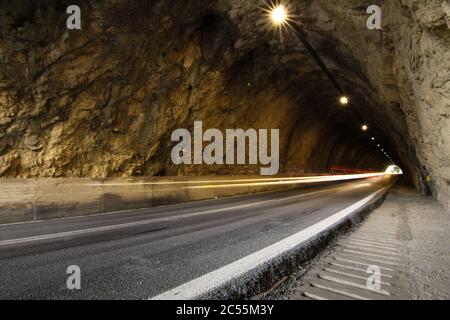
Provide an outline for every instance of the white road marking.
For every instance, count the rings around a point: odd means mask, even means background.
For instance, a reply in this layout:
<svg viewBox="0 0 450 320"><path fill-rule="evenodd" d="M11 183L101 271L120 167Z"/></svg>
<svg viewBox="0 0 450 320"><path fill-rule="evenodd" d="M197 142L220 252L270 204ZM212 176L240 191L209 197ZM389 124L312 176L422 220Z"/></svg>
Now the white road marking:
<svg viewBox="0 0 450 320"><path fill-rule="evenodd" d="M336 254L336 258L341 257L354 259L363 260L367 262L370 262L370 265L374 265L373 264L377 265L381 264L398 267L403 265L399 264L401 263L396 263L392 261L388 261L381 259L377 258L373 258L355 254L342 252L343 253L338 253Z"/></svg>
<svg viewBox="0 0 450 320"><path fill-rule="evenodd" d="M370 299L353 293L342 290L335 289L330 287L326 286L316 283L311 283L311 286L320 289L345 296L358 300L370 300Z"/></svg>
<svg viewBox="0 0 450 320"><path fill-rule="evenodd" d="M363 262L354 260L341 257L337 256L334 256L334 259L338 261L350 263L359 265L368 266L372 265L372 263ZM383 266L382 269L385 270L392 272L393 272L396 270ZM367 260L366 258L365 260Z"/></svg>
<svg viewBox="0 0 450 320"><path fill-rule="evenodd" d="M349 253L357 255L372 257L386 259L396 261L402 261L401 257L400 259L398 254L393 253L395 254L390 253L389 255L387 254L378 254L365 251L349 249L344 248L343 250L342 248L342 252Z"/></svg>
<svg viewBox="0 0 450 320"><path fill-rule="evenodd" d="M379 244L369 241L357 240L348 239L343 243L352 244L358 246L371 247L376 248L389 250L394 251L399 251L399 246L397 245L393 245Z"/></svg>
<svg viewBox="0 0 450 320"><path fill-rule="evenodd" d="M358 271L360 272L367 273L367 269L359 268L354 267L337 263L330 262L329 265L337 267L347 269L354 271ZM393 276L382 273L383 274L379 274L383 277L392 278L392 277ZM384 271L386 271L386 268L380 268Z"/></svg>
<svg viewBox="0 0 450 320"><path fill-rule="evenodd" d="M306 292L304 292L303 295L307 298L320 301L325 301L329 300L329 299L313 294Z"/></svg>
<svg viewBox="0 0 450 320"><path fill-rule="evenodd" d="M179 286L152 298L154 300L194 300L207 294L225 285L234 279L238 278L278 257L282 256L284 253L299 247L302 244L313 239L323 232L334 226L338 223L366 205L380 194L386 191L387 188L382 188L363 199L327 218L283 240L232 263Z"/></svg>
<svg viewBox="0 0 450 320"><path fill-rule="evenodd" d="M293 196L277 199L268 200L242 205L205 211L186 214L163 218L145 220L121 224L85 229L37 236L0 241L0 247L3 246L19 244L46 240L71 237L73 236L113 230L157 223L189 218L204 215L242 209L261 205L271 203L281 202L319 194L336 190L334 189L330 189Z"/></svg>
<svg viewBox="0 0 450 320"><path fill-rule="evenodd" d="M398 230L398 228L378 228L366 226L365 226L360 229L360 230L365 231L385 232L387 232L396 234Z"/></svg>
<svg viewBox="0 0 450 320"><path fill-rule="evenodd" d="M375 253L401 255L401 254L398 249L384 249L376 248L365 245L345 244L342 245L342 246L347 249L354 250L362 250Z"/></svg>
<svg viewBox="0 0 450 320"><path fill-rule="evenodd" d="M351 238L352 239L360 241L370 241L377 244L384 244L388 245L397 246L402 243L398 240L387 240L383 238L383 239L379 237L378 238L374 237L370 237L358 235L356 233L352 235Z"/></svg>
<svg viewBox="0 0 450 320"><path fill-rule="evenodd" d="M357 234L362 234L369 237L380 237L386 239L392 240L396 240L398 238L396 237L397 233L391 233L373 232L369 232L362 230Z"/></svg>
<svg viewBox="0 0 450 320"><path fill-rule="evenodd" d="M323 270L329 273L332 273L357 279L367 281L368 277L366 276L361 276L353 274L354 273L345 272L338 270L330 268L324 268ZM379 283L387 286L391 286L391 284L387 282L381 281Z"/></svg>
<svg viewBox="0 0 450 320"><path fill-rule="evenodd" d="M325 280L336 283L364 290L378 294L386 296L391 296L390 292L382 289L378 290L370 289L365 285L358 284L358 283L347 280L332 276L321 274L319 274L318 278Z"/></svg>

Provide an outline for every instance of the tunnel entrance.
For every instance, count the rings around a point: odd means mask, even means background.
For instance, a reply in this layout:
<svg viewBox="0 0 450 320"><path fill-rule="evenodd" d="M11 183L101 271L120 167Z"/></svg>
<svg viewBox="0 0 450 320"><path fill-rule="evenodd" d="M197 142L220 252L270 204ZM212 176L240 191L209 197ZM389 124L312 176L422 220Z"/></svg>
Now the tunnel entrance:
<svg viewBox="0 0 450 320"><path fill-rule="evenodd" d="M398 175L403 175L403 171L399 166L395 165L390 165L386 170L385 172L389 174Z"/></svg>

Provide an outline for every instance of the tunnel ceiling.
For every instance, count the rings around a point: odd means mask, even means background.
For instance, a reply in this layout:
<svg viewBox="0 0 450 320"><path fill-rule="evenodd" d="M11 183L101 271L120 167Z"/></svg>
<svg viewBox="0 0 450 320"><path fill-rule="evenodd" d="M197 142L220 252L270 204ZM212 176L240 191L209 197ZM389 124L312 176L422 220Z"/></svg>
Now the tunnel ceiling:
<svg viewBox="0 0 450 320"><path fill-rule="evenodd" d="M85 177L196 174L230 174L251 173L253 168L238 166L172 166L170 159L170 135L176 128L192 128L194 120L202 120L208 128L280 128L282 172L286 173L325 172L333 165L379 170L390 164L370 138L374 137L406 172L417 187L424 187L426 181L438 197L447 197L450 175L450 7L447 1L377 1L383 9L383 31L366 29L366 8L375 1L339 0L290 1L308 38L351 99L351 105L343 109L337 102L339 94L299 41L287 38L282 42L267 28L260 9L264 2L235 0L157 1L55 1L42 1L1 1L0 9L0 176L5 177ZM82 31L69 31L65 28L66 8L75 2L82 8ZM361 119L371 128L366 134L361 131Z"/></svg>

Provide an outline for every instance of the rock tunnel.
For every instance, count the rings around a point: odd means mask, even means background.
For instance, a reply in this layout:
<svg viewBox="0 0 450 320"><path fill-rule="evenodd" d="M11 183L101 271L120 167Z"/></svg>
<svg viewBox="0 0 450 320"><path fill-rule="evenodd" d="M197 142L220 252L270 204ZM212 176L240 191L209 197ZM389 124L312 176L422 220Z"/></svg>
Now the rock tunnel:
<svg viewBox="0 0 450 320"><path fill-rule="evenodd" d="M192 128L194 121L201 120L208 128L280 128L280 173L296 175L328 172L333 165L381 172L392 163L398 164L405 174L401 182L432 194L446 204L450 198L450 6L449 1L288 0L291 10L300 13L295 18L313 46L351 101L347 106L340 105L338 92L303 45L287 32L282 39L264 23L263 1L219 0L169 1L162 0L38 1L17 0L0 2L0 176L5 178L66 177L125 177L150 176L254 174L252 166L174 166L170 160L171 134L176 128ZM75 3L82 9L82 30L66 30L67 6ZM382 30L368 30L366 7L375 3L382 7Z"/></svg>

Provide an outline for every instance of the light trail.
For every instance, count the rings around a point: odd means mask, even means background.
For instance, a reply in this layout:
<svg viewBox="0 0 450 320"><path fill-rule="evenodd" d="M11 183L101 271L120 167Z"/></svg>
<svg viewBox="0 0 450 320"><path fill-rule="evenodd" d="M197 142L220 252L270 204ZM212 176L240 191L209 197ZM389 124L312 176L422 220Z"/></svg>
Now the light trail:
<svg viewBox="0 0 450 320"><path fill-rule="evenodd" d="M213 292L222 288L238 279L244 279L245 275L260 269L265 265L269 265L273 261L285 257L288 253L307 248L307 243L330 230L332 228L339 224L356 212L378 198L388 190L388 188L382 188L363 199L319 222L306 228L291 236L244 257L220 268L200 276L177 287L165 292L151 298L151 300L193 300L200 299L207 296Z"/></svg>
<svg viewBox="0 0 450 320"><path fill-rule="evenodd" d="M185 187L185 189L202 189L225 188L243 187L252 186L264 186L275 185L298 184L303 184L324 182L343 181L372 178L386 176L391 176L390 174L382 173L376 173L372 174L349 175L335 176L326 176L318 177L302 178L298 178L294 180L286 181L262 182L248 183L226 184L215 185L201 186L193 186Z"/></svg>
<svg viewBox="0 0 450 320"><path fill-rule="evenodd" d="M248 179L237 179L225 181L223 180L211 180L189 181L177 181L155 182L141 182L119 183L102 183L82 184L88 186L132 186L155 185L189 185L208 184L212 184L214 185L202 186L189 186L184 188L191 189L212 188L239 187L268 185L277 185L305 183L331 182L336 181L345 181L350 180L371 178L385 176L390 176L394 174L384 172L380 173L361 174L337 175L309 176L303 177L256 178Z"/></svg>
<svg viewBox="0 0 450 320"><path fill-rule="evenodd" d="M51 234L46 234L37 236L4 240L0 241L0 247L4 246L20 244L54 239L65 238L82 235L114 230L134 227L178 220L213 214L218 214L230 211L249 208L264 205L271 203L278 203L295 199L300 199L309 196L330 192L329 189L276 199L266 200L240 205L217 209L187 213L170 217L157 218L120 224L110 225L85 229L64 232ZM334 191L341 189L339 188L333 188Z"/></svg>

